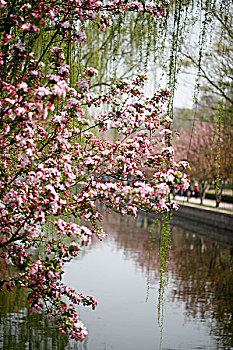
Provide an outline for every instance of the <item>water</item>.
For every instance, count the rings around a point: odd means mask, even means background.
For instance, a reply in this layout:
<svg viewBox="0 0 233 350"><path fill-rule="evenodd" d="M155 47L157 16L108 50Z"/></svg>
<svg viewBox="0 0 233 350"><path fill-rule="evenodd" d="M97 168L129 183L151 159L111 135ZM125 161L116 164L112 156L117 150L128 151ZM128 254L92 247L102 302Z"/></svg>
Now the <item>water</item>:
<svg viewBox="0 0 233 350"><path fill-rule="evenodd" d="M110 235L102 242L96 240L75 260L66 266L64 280L66 284L87 295L93 295L100 303L95 311L83 307L79 309L80 317L88 328L89 334L85 342L76 344L60 334L51 322L46 321L39 315L29 314L25 295L21 290L17 296L3 293L0 300L1 321L0 332L0 348L5 350L18 349L32 349L125 350L159 350L224 349L233 349L232 327L233 301L232 253L233 245L211 239L211 231L207 236L199 233L201 228L193 230L176 225L172 229L172 245L168 270L168 285L164 274L162 281L164 288L164 295L159 288L161 281L159 269L158 249L160 245L158 227L153 227L146 217L141 216L136 221L131 218L105 214L103 226ZM161 306L159 313L158 308L159 302Z"/></svg>

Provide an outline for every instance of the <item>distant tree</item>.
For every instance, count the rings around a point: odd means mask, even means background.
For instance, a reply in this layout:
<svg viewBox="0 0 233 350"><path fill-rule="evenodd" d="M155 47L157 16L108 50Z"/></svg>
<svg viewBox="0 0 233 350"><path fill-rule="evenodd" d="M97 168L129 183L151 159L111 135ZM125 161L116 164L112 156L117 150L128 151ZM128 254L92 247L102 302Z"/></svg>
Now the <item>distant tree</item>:
<svg viewBox="0 0 233 350"><path fill-rule="evenodd" d="M177 160L188 160L191 168L189 172L192 180L197 180L199 184L200 200L202 205L206 192L211 184L216 183L218 176L218 192L216 192L216 206L218 207L221 200L222 192L227 179L232 179L232 157L231 146L233 134L232 129L231 131L222 129L218 138L218 129L217 124L210 121L208 122L204 122L196 121L193 128L189 128L188 130L180 130L180 136L174 143L174 147ZM218 156L220 156L220 168L218 168Z"/></svg>
<svg viewBox="0 0 233 350"><path fill-rule="evenodd" d="M227 179L232 181L232 153L230 150L233 146L232 130L233 124L233 46L232 42L233 36L233 3L229 2L224 6L222 1L209 2L209 8L208 13L203 11L203 16L196 20L196 23L191 32L192 38L195 37L199 30L198 26L202 23L199 37L199 41L195 46L195 40L184 40L184 44L181 49L183 57L181 64L181 71L185 71L190 74L198 75L194 96L198 98L194 111L178 111L175 115L177 127L182 134L186 124L190 123L189 136L186 131L183 136L181 134L181 143L185 142L183 139L187 138L186 143L186 147L190 144L190 148L188 152L190 163L196 163L192 167L191 173L197 177L202 184L201 188L211 181L215 184L216 204L218 206L222 196L223 185ZM198 163L194 160L196 156L192 153L195 141L200 154L204 159L200 157L199 172L202 168L203 179L197 174L198 170ZM200 127L200 121L208 122ZM211 125L208 133L206 126ZM197 137L196 133L200 133L200 140ZM200 46L200 42L205 43L205 45ZM192 125L195 126L191 133ZM201 135L203 135L203 140L201 140ZM205 190L200 191L204 194ZM187 119L193 119L188 122ZM208 26L211 22L212 26Z"/></svg>

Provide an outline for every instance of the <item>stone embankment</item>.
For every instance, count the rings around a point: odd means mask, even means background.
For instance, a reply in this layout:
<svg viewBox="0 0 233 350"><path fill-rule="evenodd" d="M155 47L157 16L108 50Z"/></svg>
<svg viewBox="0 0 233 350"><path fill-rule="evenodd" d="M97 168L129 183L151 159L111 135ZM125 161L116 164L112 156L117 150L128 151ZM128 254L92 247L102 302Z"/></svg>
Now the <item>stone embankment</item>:
<svg viewBox="0 0 233 350"><path fill-rule="evenodd" d="M171 224L175 226L180 227L185 230L194 234L207 235L209 238L229 244L233 244L233 204L227 203L221 203L221 208L215 208L215 200L205 200L204 205L200 205L200 200L192 197L188 203L187 198L176 196L175 201L181 206L177 212L173 212L171 218ZM143 225L145 227L149 226L155 218L158 218L162 215L153 213L146 216L144 212L139 212L142 217L144 218Z"/></svg>
<svg viewBox="0 0 233 350"><path fill-rule="evenodd" d="M173 221L174 223L190 229L200 233L207 234L220 240L228 243L233 242L233 204L229 203L222 203L220 208L215 208L215 201L209 200L205 201L204 205L200 205L198 199L192 198L188 203L184 197L178 197L177 195L176 200L180 206L179 210L173 214Z"/></svg>
<svg viewBox="0 0 233 350"><path fill-rule="evenodd" d="M203 206L198 206L194 204L190 203L177 201L179 203L180 207L177 213L176 213L179 217L187 219L208 225L218 227L224 230L228 230L233 232L233 211L224 210L220 209Z"/></svg>

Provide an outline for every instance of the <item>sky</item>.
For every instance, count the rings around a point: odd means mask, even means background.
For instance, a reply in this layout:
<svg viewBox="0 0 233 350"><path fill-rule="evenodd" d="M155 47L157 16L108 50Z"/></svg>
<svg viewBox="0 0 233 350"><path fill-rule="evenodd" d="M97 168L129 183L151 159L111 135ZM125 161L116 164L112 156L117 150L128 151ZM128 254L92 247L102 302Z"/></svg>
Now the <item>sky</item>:
<svg viewBox="0 0 233 350"><path fill-rule="evenodd" d="M178 85L174 95L174 107L181 108L187 108L192 109L193 107L193 97L195 82L195 76L190 74L184 73L183 73L178 76Z"/></svg>

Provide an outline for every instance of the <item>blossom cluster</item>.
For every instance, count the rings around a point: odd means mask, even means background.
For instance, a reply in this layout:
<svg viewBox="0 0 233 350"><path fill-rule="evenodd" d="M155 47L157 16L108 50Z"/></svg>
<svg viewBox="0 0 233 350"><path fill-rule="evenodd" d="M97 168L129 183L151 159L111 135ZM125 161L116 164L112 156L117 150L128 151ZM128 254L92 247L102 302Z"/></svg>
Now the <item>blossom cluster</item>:
<svg viewBox="0 0 233 350"><path fill-rule="evenodd" d="M83 340L88 332L79 319L75 306L81 304L96 307L97 301L89 296L85 297L63 285L61 281L64 264L76 256L82 248L90 243L93 233L102 239L105 234L99 224L102 217L96 205L98 201L105 205L106 210L136 216L139 208L146 211L168 211L176 208L176 204L169 200L171 192L188 183L174 159L174 152L168 142L173 136L171 121L163 108L171 93L166 90L157 91L150 99L144 96L143 87L147 77L140 73L133 79L118 79L107 89L98 93L91 92L91 78L99 73L92 67L86 67L73 85L70 81L70 70L63 47L53 45L56 37L62 37L64 41L86 41L85 31L76 29L85 21L95 21L102 30L111 24L111 18L126 11L145 11L157 16L164 16L167 2L162 0L156 4L139 1L127 2L119 0L102 2L98 1L70 0L65 2L37 0L24 3L16 1L14 9L7 1L0 1L0 19L4 33L1 37L0 64L1 68L0 135L0 242L1 256L19 272L14 276L9 276L7 287L10 292L16 285L29 289L29 298L32 310L54 317L62 333L67 334L77 340ZM51 31L50 43L42 53L34 52L32 47L45 28ZM114 130L118 136L115 141L97 136L107 130ZM88 227L76 222L81 219L89 223ZM153 176L148 175L148 169L153 169ZM34 253L43 249L43 254ZM95 113L91 112L95 106Z"/></svg>

